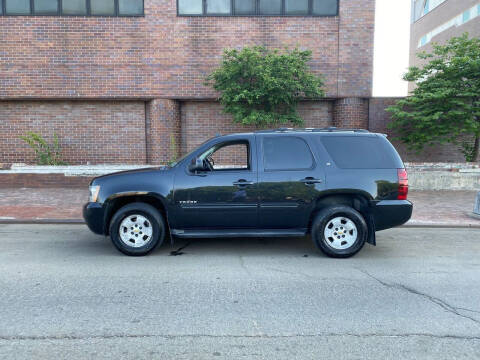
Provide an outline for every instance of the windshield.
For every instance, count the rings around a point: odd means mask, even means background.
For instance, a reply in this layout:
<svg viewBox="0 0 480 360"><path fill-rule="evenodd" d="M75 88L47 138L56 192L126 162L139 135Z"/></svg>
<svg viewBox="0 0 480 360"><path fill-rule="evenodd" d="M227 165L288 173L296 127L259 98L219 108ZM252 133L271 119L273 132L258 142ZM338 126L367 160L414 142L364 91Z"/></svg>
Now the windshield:
<svg viewBox="0 0 480 360"><path fill-rule="evenodd" d="M210 138L202 143L194 149L189 152L181 157L168 165L172 168L176 166L184 160L184 159L188 157L195 152L199 148L212 139L213 138Z"/></svg>

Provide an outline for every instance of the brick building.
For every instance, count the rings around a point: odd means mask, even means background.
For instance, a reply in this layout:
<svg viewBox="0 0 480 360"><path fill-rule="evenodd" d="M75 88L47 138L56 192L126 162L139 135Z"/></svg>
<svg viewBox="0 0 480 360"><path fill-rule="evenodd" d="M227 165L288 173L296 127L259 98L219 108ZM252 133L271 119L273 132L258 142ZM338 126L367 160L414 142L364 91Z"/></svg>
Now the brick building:
<svg viewBox="0 0 480 360"><path fill-rule="evenodd" d="M453 37L461 36L462 34L467 33L472 37L480 37L480 0L412 0L411 30L410 37L410 54L409 58L410 66L421 66L425 61L417 57L417 53L423 51L430 52L433 50L432 43L444 44ZM426 151L419 155L411 154L407 155L409 159L445 159L449 161L463 161L464 158L458 149L458 145L444 145L431 148L427 148ZM409 83L409 91L413 90L415 85L414 83Z"/></svg>
<svg viewBox="0 0 480 360"><path fill-rule="evenodd" d="M466 32L473 37L480 37L480 0L412 0L412 21L410 39L410 66L417 66L422 64L422 60L415 55L421 51L432 52L432 43L436 42L442 44L447 42L450 38L461 35ZM410 83L410 90L414 85Z"/></svg>
<svg viewBox="0 0 480 360"><path fill-rule="evenodd" d="M375 0L177 0L128 0L1 0L0 24L0 162L27 162L33 160L33 153L17 137L29 130L40 132L49 139L54 132L59 135L65 158L70 163L100 163L111 162L134 163L161 163L171 158L174 146L184 152L217 133L224 133L245 129L238 125L234 125L215 100L217 94L203 85L205 77L219 62L224 48L238 48L248 45L263 45L271 48L296 47L307 48L313 51L312 70L325 76L327 91L326 100L302 103L299 110L309 127L330 125L368 127L368 100L371 96Z"/></svg>
<svg viewBox="0 0 480 360"><path fill-rule="evenodd" d="M32 162L34 154L18 137L29 131L38 132L50 139L54 132L59 136L65 160L71 164L98 163L164 163L173 157L175 151L184 153L215 134L246 130L243 126L232 124L231 117L222 113L221 106L215 101L217 94L203 84L205 78L219 62L224 48L240 48L246 45L263 45L271 48L298 47L313 50L312 71L324 75L326 82L326 99L300 103L299 111L308 127L337 126L369 128L386 131L384 106L392 99L371 99L375 0L0 0L0 163Z"/></svg>

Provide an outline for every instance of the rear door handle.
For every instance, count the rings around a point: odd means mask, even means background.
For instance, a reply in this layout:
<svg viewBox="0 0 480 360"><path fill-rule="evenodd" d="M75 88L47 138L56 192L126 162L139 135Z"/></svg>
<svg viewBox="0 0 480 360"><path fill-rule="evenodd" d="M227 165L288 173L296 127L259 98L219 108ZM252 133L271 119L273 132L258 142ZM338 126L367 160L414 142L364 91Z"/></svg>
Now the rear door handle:
<svg viewBox="0 0 480 360"><path fill-rule="evenodd" d="M322 183L322 181L321 179L317 179L312 177L307 177L305 178L301 180L299 180L307 185L311 185L319 183Z"/></svg>
<svg viewBox="0 0 480 360"><path fill-rule="evenodd" d="M233 185L241 187L252 185L255 183L253 181L249 181L242 179L239 180L234 182L233 181Z"/></svg>

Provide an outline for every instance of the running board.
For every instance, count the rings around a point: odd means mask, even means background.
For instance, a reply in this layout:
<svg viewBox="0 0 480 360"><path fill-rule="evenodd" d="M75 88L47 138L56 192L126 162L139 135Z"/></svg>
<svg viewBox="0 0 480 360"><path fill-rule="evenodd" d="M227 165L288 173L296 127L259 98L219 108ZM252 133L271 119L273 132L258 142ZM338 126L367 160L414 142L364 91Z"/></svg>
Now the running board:
<svg viewBox="0 0 480 360"><path fill-rule="evenodd" d="M221 230L184 230L172 229L171 231L172 235L181 238L229 238L252 237L300 237L306 235L306 229L289 229L285 230L281 229L243 229Z"/></svg>

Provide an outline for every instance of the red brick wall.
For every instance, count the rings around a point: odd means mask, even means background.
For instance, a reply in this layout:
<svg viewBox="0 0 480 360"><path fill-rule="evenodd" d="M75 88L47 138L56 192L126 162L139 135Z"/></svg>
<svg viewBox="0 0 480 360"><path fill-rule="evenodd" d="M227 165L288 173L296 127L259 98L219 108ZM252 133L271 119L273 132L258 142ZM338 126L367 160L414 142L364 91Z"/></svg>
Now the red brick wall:
<svg viewBox="0 0 480 360"><path fill-rule="evenodd" d="M340 128L368 129L368 105L368 99L358 98L346 98L342 99L339 99L335 101L333 109L333 126Z"/></svg>
<svg viewBox="0 0 480 360"><path fill-rule="evenodd" d="M250 126L244 126L240 124L234 124L230 115L223 113L221 105L215 102L208 102L189 101L181 103L182 151L184 153L193 149L206 140L218 134L225 134L239 132L253 131L261 129ZM298 110L299 114L304 120L304 127L324 127L331 126L332 122L332 101L302 102ZM281 127L277 125L271 127Z"/></svg>
<svg viewBox="0 0 480 360"><path fill-rule="evenodd" d="M374 0L341 0L339 17L177 17L175 0L145 0L145 17L39 17L0 16L0 131L4 134L0 140L0 162L31 162L34 154L17 138L28 130L39 132L48 138L55 130L60 137L66 160L71 163L138 163L142 162L163 163L173 158L171 142L172 136L180 151L189 149L217 132L244 131L245 127L231 124L230 118L221 113L219 104L207 103L202 105L187 101L212 99L217 95L203 84L206 75L219 64L224 48L238 48L248 45L263 45L271 48L298 47L312 50L313 56L310 66L315 73L324 75L328 98L355 96L369 98L371 91L373 52ZM332 102L309 102L301 105L299 111L309 126L322 127L332 125ZM185 106L187 113L180 116L180 106ZM170 99L186 101L181 104Z"/></svg>
<svg viewBox="0 0 480 360"><path fill-rule="evenodd" d="M355 97L364 98L368 98L372 96L373 69L374 31L375 1L365 0L340 0L340 7L339 42L338 46L339 50L338 73L338 86L337 97L342 98Z"/></svg>
<svg viewBox="0 0 480 360"><path fill-rule="evenodd" d="M149 34L146 30L146 18L60 17L50 17L44 16L34 17L0 17L0 47L1 51L0 72L0 98L59 98L99 97L103 98L120 97L136 97L145 96L145 89L150 88L150 79L148 67L145 63L148 59L147 47Z"/></svg>
<svg viewBox="0 0 480 360"><path fill-rule="evenodd" d="M146 121L147 125L146 132L147 136L146 140L147 142L148 164L164 164L179 158L181 150L180 105L177 101L165 99L155 99L148 102L146 106Z"/></svg>
<svg viewBox="0 0 480 360"><path fill-rule="evenodd" d="M389 140L392 142L399 152L403 160L407 162L464 162L465 160L458 146L450 144L431 147L426 147L420 154L413 151L409 151L403 143L391 139L396 135L391 130L387 128L387 125L391 120L390 114L384 110L400 99L398 98L370 98L369 113L369 129L373 132L385 133L389 135Z"/></svg>
<svg viewBox="0 0 480 360"><path fill-rule="evenodd" d="M110 101L0 101L0 162L12 163L17 162L34 162L34 152L19 137L30 131L39 133L51 142L54 133L58 134L64 160L71 164L100 163L128 163L137 164L146 162L145 125L145 106L143 102L135 101L114 102Z"/></svg>
<svg viewBox="0 0 480 360"><path fill-rule="evenodd" d="M64 158L69 164L102 163L139 163L164 164L175 157L174 148L181 154L194 148L204 141L218 134L251 131L257 129L232 123L231 117L223 112L220 104L210 101L187 101L181 102L163 99L157 99L146 102L136 101L0 101L0 163L26 162L34 163L34 152L18 138L28 131L38 132L50 141L54 131L58 134ZM394 98L376 98L369 100L355 98L332 101L315 101L303 102L299 105L298 112L305 121L304 127L325 127L335 125L364 128L368 127L370 131L390 134L390 140L393 134L386 127L391 118L384 109L398 100ZM430 148L419 154L407 150L401 143L393 141L405 161L427 162L431 161L464 162L463 156L456 145L447 145ZM364 126L362 121L367 121L369 126Z"/></svg>
<svg viewBox="0 0 480 360"><path fill-rule="evenodd" d="M66 176L63 174L55 174L21 173L13 174L0 173L0 188L59 188L57 187L65 188L86 188L94 177L90 176ZM85 202L88 200L85 197Z"/></svg>
<svg viewBox="0 0 480 360"><path fill-rule="evenodd" d="M117 98L212 98L215 94L203 85L205 76L219 63L223 49L248 45L264 45L271 48L298 47L311 49L313 53L312 70L325 75L328 97L345 96L369 97L371 92L373 52L374 0L340 0L340 16L330 17L177 17L176 12L176 0L145 0L145 17L122 18L108 17L0 17L0 50L0 98Z"/></svg>

